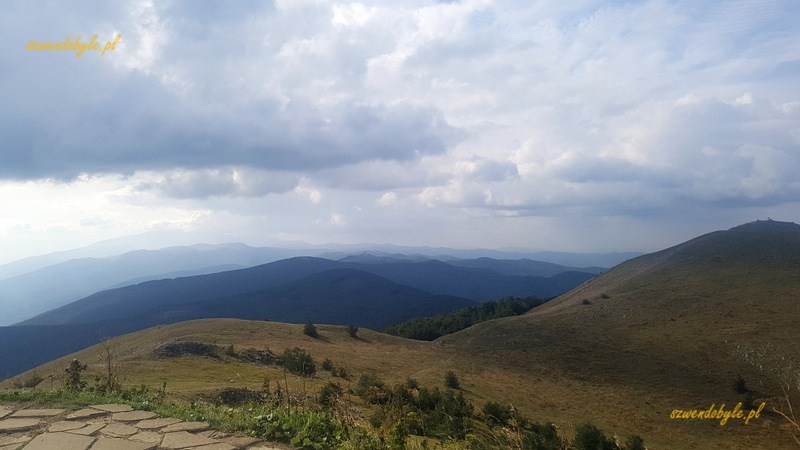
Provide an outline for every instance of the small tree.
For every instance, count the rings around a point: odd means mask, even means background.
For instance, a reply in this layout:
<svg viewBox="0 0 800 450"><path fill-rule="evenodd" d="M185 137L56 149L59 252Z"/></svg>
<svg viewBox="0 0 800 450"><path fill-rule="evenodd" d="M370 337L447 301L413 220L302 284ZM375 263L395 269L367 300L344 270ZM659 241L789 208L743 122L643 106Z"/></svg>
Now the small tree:
<svg viewBox="0 0 800 450"><path fill-rule="evenodd" d="M318 332L314 324L310 322L309 322L305 325L304 330L304 334L313 338L318 338L319 336Z"/></svg>
<svg viewBox="0 0 800 450"><path fill-rule="evenodd" d="M740 374L739 374L734 382L733 387L734 391L738 394L745 394L749 392L749 390L746 385L745 381Z"/></svg>
<svg viewBox="0 0 800 450"><path fill-rule="evenodd" d="M445 376L445 386L449 388L455 389L459 389L460 385L459 379L458 378L454 371L448 371Z"/></svg>
<svg viewBox="0 0 800 450"><path fill-rule="evenodd" d="M329 359L327 358L322 362L321 367L322 369L328 371L333 371L334 367L333 362Z"/></svg>
<svg viewBox="0 0 800 450"><path fill-rule="evenodd" d="M87 369L87 365L78 361L77 359L73 359L65 370L66 374L65 384L68 389L75 390L83 390L87 383L81 380L81 373Z"/></svg>
<svg viewBox="0 0 800 450"><path fill-rule="evenodd" d="M353 338L357 338L357 334L359 330L359 328L358 327L351 324L351 325L348 326L348 332L349 336Z"/></svg>

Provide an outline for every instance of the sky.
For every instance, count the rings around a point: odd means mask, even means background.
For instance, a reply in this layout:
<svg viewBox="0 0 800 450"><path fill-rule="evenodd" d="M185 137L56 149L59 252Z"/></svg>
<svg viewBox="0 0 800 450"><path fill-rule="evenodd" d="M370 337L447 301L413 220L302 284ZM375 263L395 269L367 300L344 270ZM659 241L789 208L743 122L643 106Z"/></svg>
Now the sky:
<svg viewBox="0 0 800 450"><path fill-rule="evenodd" d="M144 232L181 232L210 241L240 241L255 245L281 241L357 243L367 242L476 248L522 248L588 252L658 250L707 232L765 218L800 220L800 4L795 0L741 1L454 1L354 2L295 0L218 2L210 1L28 2L11 0L0 6L0 262ZM43 43L88 42L94 34L100 47L83 51L45 49Z"/></svg>

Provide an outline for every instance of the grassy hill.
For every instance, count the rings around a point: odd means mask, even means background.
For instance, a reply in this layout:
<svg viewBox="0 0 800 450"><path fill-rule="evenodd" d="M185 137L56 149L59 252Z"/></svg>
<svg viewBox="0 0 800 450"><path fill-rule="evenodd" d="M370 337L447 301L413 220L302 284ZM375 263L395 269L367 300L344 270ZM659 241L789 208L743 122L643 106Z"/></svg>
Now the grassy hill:
<svg viewBox="0 0 800 450"><path fill-rule="evenodd" d="M776 441L765 441L762 434L780 427L781 419L773 415L757 426L721 426L713 423L672 422L668 417L672 408L708 408L712 403L732 405L743 399L731 387L740 373L758 400L775 406L774 396L780 396L779 378L797 376L800 360L797 347L800 336L800 225L770 221L747 224L730 230L711 233L666 250L627 261L574 290L521 316L484 323L442 339L444 345L469 349L470 357L456 356L460 365L476 358L501 360L504 368L522 374L532 382L526 386L538 399L530 405L546 416L562 411L586 413L612 429L636 428L645 435L670 436L656 442L671 448L685 447L712 448L779 448L788 435L777 432ZM519 394L497 392L510 400Z"/></svg>
<svg viewBox="0 0 800 450"><path fill-rule="evenodd" d="M479 406L488 400L512 404L533 420L551 421L567 432L586 419L623 438L638 433L652 449L770 449L794 447L784 420L769 410L778 404L780 377L797 376L800 306L800 225L766 221L711 233L663 251L630 260L524 315L485 322L432 342L411 341L362 329L359 340L351 338L344 327L318 326L322 339L313 339L302 335L302 326L225 320L201 320L153 328L116 339L114 344L125 383L145 382L158 387L164 381L179 395L194 395L230 386L259 386L264 376L279 377L281 372L223 358L189 357L171 360L155 357L151 351L169 341L188 340L240 347L268 348L276 352L299 345L319 360L327 358L354 374L373 372L392 382L411 376L428 385L441 385L445 372L456 371L467 399ZM745 398L734 391L734 382L741 374L756 401L769 405L760 419L747 425L733 421L724 426L709 420L676 421L669 418L672 409L705 409L725 403L728 409ZM102 368L102 348L94 347L73 355L92 364L95 371ZM304 383L289 380L299 389L319 389L330 377L324 372ZM39 376L60 375L68 357L36 369Z"/></svg>

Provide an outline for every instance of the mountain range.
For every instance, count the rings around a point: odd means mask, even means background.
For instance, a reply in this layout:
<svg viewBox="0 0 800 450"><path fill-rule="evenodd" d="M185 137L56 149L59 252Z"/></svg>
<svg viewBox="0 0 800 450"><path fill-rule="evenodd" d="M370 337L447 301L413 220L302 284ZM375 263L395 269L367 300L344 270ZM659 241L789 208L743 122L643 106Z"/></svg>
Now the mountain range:
<svg viewBox="0 0 800 450"><path fill-rule="evenodd" d="M800 378L800 357L796 345L800 337L800 225L769 220L749 223L727 230L713 232L661 251L628 260L523 315L484 322L429 343L400 339L365 330L362 339L351 339L343 327L318 326L323 339L304 337L300 327L260 321L201 320L151 328L119 338L120 364L133 372L131 382L158 384L167 379L179 386L195 379L192 390L217 389L226 385L231 368L229 361L201 361L208 380L225 380L198 384L189 367L194 361L168 362L155 358L150 350L167 340L201 339L205 342L241 347L267 344L277 350L301 345L319 359L328 358L355 373L375 373L388 380L402 382L410 376L424 383L440 383L445 372L457 371L465 396L477 405L489 401L511 404L532 420L553 422L567 428L586 420L624 436L640 434L651 448L789 448L793 444L787 422L774 410L784 408L782 383ZM265 296L287 299L318 283L324 290L342 282L340 291L347 299L353 286L379 283L360 269L336 267L315 272L266 290ZM669 419L673 409L704 409L724 403L728 408L745 401L767 404L762 416L748 425L733 421L722 427L717 421L681 421ZM237 364L240 385L260 386L264 372ZM211 304L220 313L228 302L240 310L253 301L246 295ZM43 377L63 369L66 358L37 368ZM71 356L100 364L96 347ZM736 387L737 377L746 380L746 394ZM788 397L798 404L797 392L790 390ZM388 263L367 264L378 268Z"/></svg>
<svg viewBox="0 0 800 450"><path fill-rule="evenodd" d="M219 317L281 321L348 324L379 329L411 318L438 314L483 301L509 296L550 298L564 292L595 276L599 268L578 269L526 260L513 264L507 261L485 258L474 263L475 267L463 267L432 259L383 255L366 258L362 255L349 255L341 261L312 257L295 257L247 268L200 275L146 281L133 285L104 290L42 313L10 327L0 328L0 336L19 343L15 348L0 348L0 373L12 374L31 367L32 361L40 363L104 338L157 325L198 318ZM49 348L26 347L25 340L15 334L31 337L27 342L38 342L37 332L54 336L63 325L65 337ZM156 255L171 254L197 256L196 249L181 247L155 253L145 252L123 255L123 260L136 260L137 255L145 263ZM204 255L219 255L232 250L227 245ZM548 277L532 275L511 275L505 273L556 273ZM24 365L18 354L25 349ZM275 255L273 248L263 256ZM351 262L354 258L369 262ZM77 331L75 325L81 325L85 328ZM50 289L58 289L51 282Z"/></svg>
<svg viewBox="0 0 800 450"><path fill-rule="evenodd" d="M526 259L513 261L483 257L473 260L436 252L447 251L457 254L488 254L505 255L502 251L414 248L407 254L360 250L352 252L332 251L328 248L299 243L287 243L297 247L251 247L241 243L215 244L197 244L185 246L176 246L153 250L135 250L116 254L112 252L125 247L126 239L118 239L78 249L29 258L0 265L0 326L16 323L100 291L159 279L184 277L240 269L297 256L314 256L327 255L326 259L337 259L347 262L375 263L384 262L420 262L436 259L458 266L488 268L509 275L528 275L548 277L570 271L597 273L605 269L598 267L572 267L548 262ZM606 259L618 258L625 254L607 254L603 255L585 254L587 261L594 261L599 256ZM130 242L141 244L144 238L133 236ZM581 254L558 254L580 260Z"/></svg>

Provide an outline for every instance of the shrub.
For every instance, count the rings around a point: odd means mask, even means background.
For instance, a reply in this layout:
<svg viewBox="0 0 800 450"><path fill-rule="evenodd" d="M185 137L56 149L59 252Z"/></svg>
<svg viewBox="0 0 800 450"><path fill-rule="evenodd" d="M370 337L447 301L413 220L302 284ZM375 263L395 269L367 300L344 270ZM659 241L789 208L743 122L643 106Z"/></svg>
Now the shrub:
<svg viewBox="0 0 800 450"><path fill-rule="evenodd" d="M239 359L253 364L264 365L271 365L276 363L276 357L268 350L258 350L254 348L249 348L239 352L238 357Z"/></svg>
<svg viewBox="0 0 800 450"><path fill-rule="evenodd" d="M337 377L347 380L349 379L349 375L345 368L343 367L336 367L334 366L331 370L331 375Z"/></svg>
<svg viewBox="0 0 800 450"><path fill-rule="evenodd" d="M247 388L239 388L233 387L231 388L226 388L220 391L216 397L216 401L221 404L232 406L235 406L247 403L256 403L263 400L263 395L259 391Z"/></svg>
<svg viewBox="0 0 800 450"><path fill-rule="evenodd" d="M558 450L565 448L564 444L558 434L556 427L552 424L541 424L536 423L532 424L524 424L522 448L526 449L547 450ZM523 418L522 422L526 422Z"/></svg>
<svg viewBox="0 0 800 450"><path fill-rule="evenodd" d="M374 374L362 374L359 379L355 389L355 393L366 401L372 404L382 404L388 402L392 394L386 389L385 383Z"/></svg>
<svg viewBox="0 0 800 450"><path fill-rule="evenodd" d="M314 324L310 322L305 325L304 330L304 334L313 338L318 338L319 336L318 332Z"/></svg>
<svg viewBox="0 0 800 450"><path fill-rule="evenodd" d="M588 299L583 299L581 303L584 305L590 305L593 303Z"/></svg>
<svg viewBox="0 0 800 450"><path fill-rule="evenodd" d="M448 371L445 376L445 386L449 388L455 389L459 389L460 385L459 379L458 378L454 371Z"/></svg>
<svg viewBox="0 0 800 450"><path fill-rule="evenodd" d="M327 358L322 362L321 367L322 369L328 371L333 371L334 367L332 361L329 359Z"/></svg>
<svg viewBox="0 0 800 450"><path fill-rule="evenodd" d="M336 405L343 391L341 387L338 383L329 382L320 390L319 401L320 405L326 408L330 408Z"/></svg>
<svg viewBox="0 0 800 450"><path fill-rule="evenodd" d="M504 405L494 402L487 402L482 409L483 414L489 422L502 426L506 426L512 417L512 407L509 405Z"/></svg>
<svg viewBox="0 0 800 450"><path fill-rule="evenodd" d="M230 344L228 348L226 350L226 355L231 357L235 357L237 356L237 352L236 354L233 344Z"/></svg>
<svg viewBox="0 0 800 450"><path fill-rule="evenodd" d="M304 376L310 376L316 373L316 367L311 355L302 349L295 347L295 348L285 350L278 360L279 364L291 373Z"/></svg>
<svg viewBox="0 0 800 450"><path fill-rule="evenodd" d="M357 337L357 334L359 330L359 328L351 324L351 325L348 326L348 333L350 337L355 338Z"/></svg>
<svg viewBox="0 0 800 450"><path fill-rule="evenodd" d="M577 426L573 445L576 450L619 450L619 448L614 440L607 438L600 429L589 423L585 423Z"/></svg>

